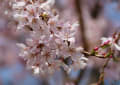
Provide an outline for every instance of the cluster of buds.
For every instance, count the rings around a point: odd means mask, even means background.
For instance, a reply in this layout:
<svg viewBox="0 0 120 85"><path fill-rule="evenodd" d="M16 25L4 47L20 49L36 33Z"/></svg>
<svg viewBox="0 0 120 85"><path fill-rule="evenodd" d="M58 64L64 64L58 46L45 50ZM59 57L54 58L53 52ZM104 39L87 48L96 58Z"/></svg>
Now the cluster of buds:
<svg viewBox="0 0 120 85"><path fill-rule="evenodd" d="M48 0L44 2L45 1L39 0L15 0L13 7L14 12L13 13L13 17L19 22L18 26L18 30L24 30L29 32L30 34L30 38L26 39L26 44L16 44L22 48L20 56L23 56L26 61L27 65L28 68L33 69L34 73L36 74L40 74L53 73L54 71L58 69L63 68L65 71L70 72L72 68L77 69L79 69L85 67L86 65L87 58L85 58L83 54L80 52L84 49L80 48L82 47L76 46L76 36L78 29L79 24L77 22L73 23L64 21L64 19L60 18L59 15L56 10L51 7L55 4L55 0Z"/></svg>
<svg viewBox="0 0 120 85"><path fill-rule="evenodd" d="M91 55L103 58L109 58L107 57L115 59L119 56L120 46L119 47L120 41L119 42L120 38L120 34L115 33L112 37L104 38L101 39L102 41L101 45L97 47L96 47L92 50Z"/></svg>

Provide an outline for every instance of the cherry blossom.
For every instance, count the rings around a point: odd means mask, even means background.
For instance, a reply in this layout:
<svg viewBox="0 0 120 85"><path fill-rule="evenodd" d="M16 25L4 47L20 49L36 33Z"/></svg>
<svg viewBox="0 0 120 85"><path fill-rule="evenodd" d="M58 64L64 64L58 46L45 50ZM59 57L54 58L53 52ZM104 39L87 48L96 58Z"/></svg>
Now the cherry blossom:
<svg viewBox="0 0 120 85"><path fill-rule="evenodd" d="M76 46L76 32L78 31L78 27L79 25L76 20L76 22L71 24L68 20L68 22L63 21L65 20L61 18L60 19L59 15L55 9L53 8L52 7L55 2L55 0L48 0L45 2L40 2L37 0L30 0L32 1L26 0L19 0L21 1L16 1L13 3L13 7L14 13L13 11L13 16L19 23L17 28L19 29L17 30L24 30L29 32L30 36L30 38L27 38L26 41L26 45L24 44L17 44L21 49L21 51L20 56L21 56L25 59L27 66L28 69L33 69L33 73L37 74L41 74L52 73L61 68L62 68L69 73L73 68L76 69L80 69L85 67L87 62L86 63L87 60L81 52L83 50L82 47L78 46Z"/></svg>

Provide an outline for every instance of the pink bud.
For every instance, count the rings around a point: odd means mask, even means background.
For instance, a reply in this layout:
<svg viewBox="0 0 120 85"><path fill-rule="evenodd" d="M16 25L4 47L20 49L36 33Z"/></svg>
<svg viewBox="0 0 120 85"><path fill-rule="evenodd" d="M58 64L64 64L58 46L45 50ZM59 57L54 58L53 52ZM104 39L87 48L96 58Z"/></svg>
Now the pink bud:
<svg viewBox="0 0 120 85"><path fill-rule="evenodd" d="M95 47L94 49L96 52L99 48L100 47Z"/></svg>
<svg viewBox="0 0 120 85"><path fill-rule="evenodd" d="M110 43L110 40L109 40L105 42L104 41L104 45L106 45Z"/></svg>
<svg viewBox="0 0 120 85"><path fill-rule="evenodd" d="M108 57L113 58L113 56L111 55Z"/></svg>
<svg viewBox="0 0 120 85"><path fill-rule="evenodd" d="M101 54L104 56L107 54L105 53Z"/></svg>
<svg viewBox="0 0 120 85"><path fill-rule="evenodd" d="M102 46L106 45L110 43L110 40L109 40L105 42L100 46Z"/></svg>

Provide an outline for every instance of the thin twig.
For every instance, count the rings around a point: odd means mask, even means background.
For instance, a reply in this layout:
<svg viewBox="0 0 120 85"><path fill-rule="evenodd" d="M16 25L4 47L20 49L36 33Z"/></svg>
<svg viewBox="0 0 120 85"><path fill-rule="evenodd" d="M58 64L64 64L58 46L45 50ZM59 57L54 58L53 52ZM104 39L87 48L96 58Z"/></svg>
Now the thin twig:
<svg viewBox="0 0 120 85"><path fill-rule="evenodd" d="M101 84L104 80L104 71L108 64L111 58L108 58L104 65L103 64L102 73L101 71L100 75L97 85L101 85Z"/></svg>
<svg viewBox="0 0 120 85"><path fill-rule="evenodd" d="M94 57L105 59L109 57L105 57L102 55L93 55L90 53L86 51L81 52L85 55L87 55L84 57L88 57L87 58L91 56L96 56Z"/></svg>

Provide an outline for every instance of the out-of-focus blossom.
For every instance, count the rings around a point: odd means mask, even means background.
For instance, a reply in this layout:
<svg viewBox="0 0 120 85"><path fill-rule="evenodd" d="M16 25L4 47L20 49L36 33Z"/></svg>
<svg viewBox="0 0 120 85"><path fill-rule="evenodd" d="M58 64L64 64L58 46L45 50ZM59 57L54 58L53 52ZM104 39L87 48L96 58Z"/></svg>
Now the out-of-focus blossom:
<svg viewBox="0 0 120 85"><path fill-rule="evenodd" d="M41 8L49 9L55 4L55 0L47 0L46 2L41 5Z"/></svg>

